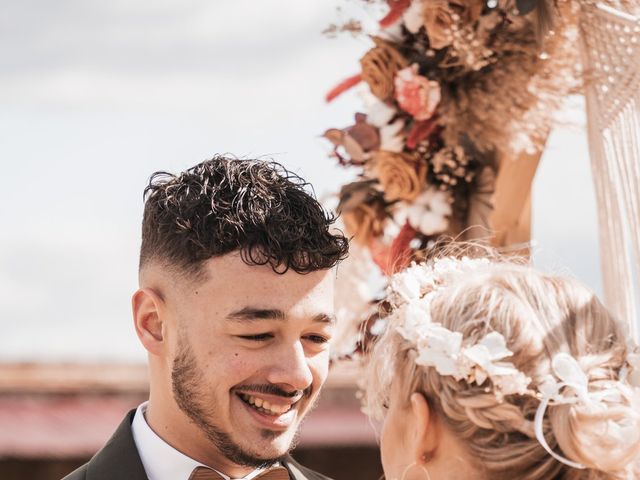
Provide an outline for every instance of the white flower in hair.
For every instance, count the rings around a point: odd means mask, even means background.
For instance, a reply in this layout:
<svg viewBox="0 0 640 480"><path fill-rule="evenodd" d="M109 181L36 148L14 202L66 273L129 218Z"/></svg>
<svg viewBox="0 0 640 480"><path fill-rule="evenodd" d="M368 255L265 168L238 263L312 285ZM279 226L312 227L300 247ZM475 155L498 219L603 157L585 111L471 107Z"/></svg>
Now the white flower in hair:
<svg viewBox="0 0 640 480"><path fill-rule="evenodd" d="M426 338L428 335L428 331L431 325L431 317L429 305L432 294L428 294L425 297L408 302L398 307L394 313L394 318L399 325L397 329L406 340L413 342Z"/></svg>
<svg viewBox="0 0 640 480"><path fill-rule="evenodd" d="M621 401L621 397L618 391L614 389L608 389L592 392L589 391L589 381L588 377L576 359L572 356L563 352L555 355L552 361L552 370L555 375L548 375L539 387L539 391L544 397L554 401L557 404L566 404L581 403L596 408L604 408L601 402L605 400L615 402Z"/></svg>
<svg viewBox="0 0 640 480"><path fill-rule="evenodd" d="M560 353L555 355L552 361L552 369L555 375L547 375L538 388L544 397L548 397L557 403L575 403L578 399L588 404L590 401L588 394L588 378L581 368L577 361L571 356L565 353ZM563 394L562 389L566 386L571 388L572 394Z"/></svg>
<svg viewBox="0 0 640 480"><path fill-rule="evenodd" d="M433 267L435 277L441 278L441 282L449 279L456 275L477 269L490 263L487 258L475 258L463 257L459 259L449 257L445 257L435 261Z"/></svg>
<svg viewBox="0 0 640 480"><path fill-rule="evenodd" d="M477 344L465 350L465 356L478 365L488 370L491 366L493 361L502 359L512 355L512 352L506 348L506 343L504 337L500 334L496 332L492 332L487 335Z"/></svg>
<svg viewBox="0 0 640 480"><path fill-rule="evenodd" d="M426 269L423 265L419 265L414 263L403 271L396 274L391 278L389 289L389 293L392 297L392 300L397 304L419 299L423 296L422 292L435 287L435 279L430 270Z"/></svg>
<svg viewBox="0 0 640 480"><path fill-rule="evenodd" d="M506 342L503 336L497 332L492 332L487 335L477 344L465 349L463 354L471 363L475 365L474 372L475 381L478 385L482 385L489 376L495 381L496 377L506 377L520 373L511 363L499 361L514 354L506 348Z"/></svg>
<svg viewBox="0 0 640 480"><path fill-rule="evenodd" d="M459 259L445 257L436 260L429 264L416 264L414 263L401 272L394 275L391 279L388 292L392 299L397 305L421 298L425 292L434 290L441 284L455 276L478 268L489 264L489 260L485 258L474 259L466 257Z"/></svg>
<svg viewBox="0 0 640 480"><path fill-rule="evenodd" d="M397 302L401 301L408 302L414 300L419 299L421 294L421 285L418 278L408 272L408 273L396 275L392 278L390 286L390 291L398 297L400 297L395 299Z"/></svg>
<svg viewBox="0 0 640 480"><path fill-rule="evenodd" d="M429 324L425 329L425 335L418 340L417 347L418 357L414 360L418 365L435 367L436 371L441 375L448 375L460 380L467 377L469 373L468 366L461 362L462 334L458 332L453 332L443 327L439 324Z"/></svg>
<svg viewBox="0 0 640 480"><path fill-rule="evenodd" d="M608 403L618 403L622 401L623 397L620 390L611 383L610 387L595 391L589 391L589 378L575 358L565 352L556 354L552 360L552 369L553 375L548 375L543 382L539 385L538 390L542 397L534 419L534 428L537 440L549 454L562 463L577 469L583 469L587 467L555 452L547 443L543 430L543 422L546 410L551 400L556 404L579 404L595 412L608 410ZM636 438L636 422L630 422L610 420L606 422L606 435L617 439L620 446L626 443L631 439Z"/></svg>
<svg viewBox="0 0 640 480"><path fill-rule="evenodd" d="M465 380L471 384L483 385L488 378L493 382L497 396L525 392L530 380L512 364L503 360L513 354L507 347L504 337L499 332L491 332L481 339L477 344L463 347L463 334L449 330L438 323L433 323L431 316L431 302L447 281L455 281L454 277L489 263L487 259L462 259L442 258L428 265L413 265L392 278L390 286L390 295L396 306L391 318L398 332L408 341L414 344L417 355L415 361L418 365L435 368L440 375L453 377L457 380Z"/></svg>
<svg viewBox="0 0 640 480"><path fill-rule="evenodd" d="M511 364L509 364L510 373L502 375L495 375L491 377L494 385L499 391L496 396L517 394L522 395L526 394L529 390L529 384L531 383L531 379L522 372L518 370ZM502 368L507 368L506 366Z"/></svg>

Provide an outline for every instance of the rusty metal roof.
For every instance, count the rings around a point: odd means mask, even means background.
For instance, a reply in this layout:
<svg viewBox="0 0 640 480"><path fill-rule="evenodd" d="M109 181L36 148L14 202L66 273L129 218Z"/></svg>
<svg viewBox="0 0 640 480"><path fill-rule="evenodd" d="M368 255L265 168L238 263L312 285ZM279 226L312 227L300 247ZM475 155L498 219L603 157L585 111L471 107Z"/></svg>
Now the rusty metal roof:
<svg viewBox="0 0 640 480"><path fill-rule="evenodd" d="M127 412L146 399L148 395L146 367L138 365L0 365L0 458L81 458L91 456L106 442ZM339 445L372 445L375 441L373 429L363 414L355 397L350 374L342 368L325 387L320 403L303 423L300 434L300 446Z"/></svg>
<svg viewBox="0 0 640 480"><path fill-rule="evenodd" d="M93 395L61 396L46 394L40 395L0 396L0 456L15 458L79 458L91 456L111 435L126 413L137 401L129 397Z"/></svg>

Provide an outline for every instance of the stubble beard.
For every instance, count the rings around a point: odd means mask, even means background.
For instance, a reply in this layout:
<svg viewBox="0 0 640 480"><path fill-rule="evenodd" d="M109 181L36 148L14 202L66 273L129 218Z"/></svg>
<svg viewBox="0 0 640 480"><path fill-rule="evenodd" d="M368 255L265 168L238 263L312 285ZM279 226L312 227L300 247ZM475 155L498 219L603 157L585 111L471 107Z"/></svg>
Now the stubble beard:
<svg viewBox="0 0 640 480"><path fill-rule="evenodd" d="M297 432L286 454L271 458L261 458L243 448L234 441L229 433L222 430L209 420L217 417L215 402L203 395L200 386L207 384L202 373L198 368L196 360L190 347L181 335L178 341L178 352L172 366L172 389L175 400L178 406L205 435L220 453L234 464L256 468L264 468L282 460L289 451L294 448L297 441ZM280 433L262 429L261 436L268 440L275 438Z"/></svg>

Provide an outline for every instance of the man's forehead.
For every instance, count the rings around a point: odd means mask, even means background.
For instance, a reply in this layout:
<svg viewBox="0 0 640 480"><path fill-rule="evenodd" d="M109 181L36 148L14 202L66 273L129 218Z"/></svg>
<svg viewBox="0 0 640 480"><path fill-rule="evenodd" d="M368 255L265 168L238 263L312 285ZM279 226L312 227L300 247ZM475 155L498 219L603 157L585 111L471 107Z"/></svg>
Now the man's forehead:
<svg viewBox="0 0 640 480"><path fill-rule="evenodd" d="M215 257L208 260L203 264L203 271L206 275L207 279L223 283L235 280L242 284L247 282L254 283L258 281L263 281L267 285L273 283L286 284L311 284L318 283L327 276L334 277L331 269L313 271L308 273L298 273L291 269L284 272L280 272L274 271L273 267L269 264L258 265L246 263L239 253L234 253L219 257Z"/></svg>
<svg viewBox="0 0 640 480"><path fill-rule="evenodd" d="M172 292L181 297L189 297L193 295L215 296L219 301L232 298L244 302L244 306L250 306L250 299L261 299L260 307L283 309L285 305L280 302L286 298L303 298L306 294L325 296L333 296L333 286L335 279L332 270L322 270L301 274L291 270L284 273L277 273L268 265L248 265L236 251L223 256L214 257L205 261L198 273L190 272L158 262L150 262L140 270L140 287L155 288L167 293Z"/></svg>

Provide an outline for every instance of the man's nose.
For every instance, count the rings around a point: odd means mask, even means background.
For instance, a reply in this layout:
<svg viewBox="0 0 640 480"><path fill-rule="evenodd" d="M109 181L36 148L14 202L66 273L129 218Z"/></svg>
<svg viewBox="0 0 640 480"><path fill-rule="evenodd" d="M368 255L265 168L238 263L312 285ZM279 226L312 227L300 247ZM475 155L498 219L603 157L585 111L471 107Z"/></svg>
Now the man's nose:
<svg viewBox="0 0 640 480"><path fill-rule="evenodd" d="M298 341L291 345L283 345L278 354L274 359L268 375L268 380L271 384L280 385L295 390L306 390L312 383L313 379L313 375L308 363L302 343Z"/></svg>

